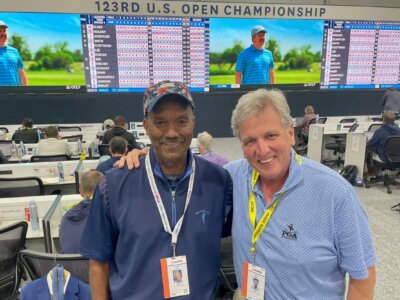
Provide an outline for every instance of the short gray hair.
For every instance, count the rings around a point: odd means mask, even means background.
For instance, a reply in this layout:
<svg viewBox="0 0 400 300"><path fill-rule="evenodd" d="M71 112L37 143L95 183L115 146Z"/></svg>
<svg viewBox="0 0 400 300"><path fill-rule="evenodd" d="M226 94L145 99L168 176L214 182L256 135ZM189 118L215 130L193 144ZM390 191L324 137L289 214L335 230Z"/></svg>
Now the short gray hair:
<svg viewBox="0 0 400 300"><path fill-rule="evenodd" d="M212 147L213 139L213 137L206 131L199 133L197 137L197 140L201 147L207 152L211 151Z"/></svg>
<svg viewBox="0 0 400 300"><path fill-rule="evenodd" d="M231 127L234 135L239 137L239 127L242 122L260 112L270 105L276 110L280 117L283 125L286 127L292 124L292 119L290 114L290 110L285 96L281 90L273 89L274 90L258 89L258 90L251 92L244 94L246 95L241 96L232 114L231 121Z"/></svg>

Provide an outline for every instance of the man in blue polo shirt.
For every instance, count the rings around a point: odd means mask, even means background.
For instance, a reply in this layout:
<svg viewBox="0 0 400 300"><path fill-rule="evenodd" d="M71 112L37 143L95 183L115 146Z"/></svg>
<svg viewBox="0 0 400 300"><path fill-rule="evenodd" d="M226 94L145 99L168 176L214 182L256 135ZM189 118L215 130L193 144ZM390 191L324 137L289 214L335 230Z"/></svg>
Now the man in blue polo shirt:
<svg viewBox="0 0 400 300"><path fill-rule="evenodd" d="M264 48L265 38L267 31L263 26L255 26L251 31L252 45L241 52L240 53L236 62L235 84L275 84L274 62L272 52Z"/></svg>
<svg viewBox="0 0 400 300"><path fill-rule="evenodd" d="M8 25L2 21L0 21L0 86L17 86L22 85L24 86L28 84L26 75L21 57L17 49L13 47L6 45L8 37L7 28L8 30Z"/></svg>
<svg viewBox="0 0 400 300"><path fill-rule="evenodd" d="M261 89L242 96L233 112L231 125L234 133L240 140L244 158L225 165L233 180L233 223L232 230L234 265L239 287L234 299L295 299L314 300L325 299L373 299L375 283L375 266L376 259L367 218L353 187L336 172L319 163L297 155L292 148L295 141L290 110L282 91ZM252 289L252 278L259 280L258 291ZM349 281L346 298L346 272L349 276Z"/></svg>
<svg viewBox="0 0 400 300"><path fill-rule="evenodd" d="M192 98L186 86L181 83L165 81L146 89L144 100L144 127L152 143L149 153L141 161L144 167L130 171L126 168L109 170L98 185L93 198L85 229L82 237L80 252L83 256L90 258L90 283L93 299L125 299L144 300L177 297L177 299L212 300L219 286L220 248L220 241L225 221L225 206L231 202L232 181L227 171L215 164L194 156L189 149L195 124L194 105ZM181 274L179 282L174 275L178 270Z"/></svg>

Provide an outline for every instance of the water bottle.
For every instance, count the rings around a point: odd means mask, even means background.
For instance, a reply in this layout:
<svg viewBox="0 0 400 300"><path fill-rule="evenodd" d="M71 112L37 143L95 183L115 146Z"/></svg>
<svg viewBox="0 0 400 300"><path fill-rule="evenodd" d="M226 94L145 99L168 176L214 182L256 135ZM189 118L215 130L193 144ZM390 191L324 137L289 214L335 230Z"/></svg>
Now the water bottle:
<svg viewBox="0 0 400 300"><path fill-rule="evenodd" d="M64 182L64 173L63 166L61 162L58 162L58 168L59 182Z"/></svg>
<svg viewBox="0 0 400 300"><path fill-rule="evenodd" d="M316 115L316 120L315 124L319 124L319 114Z"/></svg>
<svg viewBox="0 0 400 300"><path fill-rule="evenodd" d="M17 147L15 141L12 141L12 148L11 153L13 154L11 154L13 158L17 157L18 155Z"/></svg>
<svg viewBox="0 0 400 300"><path fill-rule="evenodd" d="M21 157L25 155L25 147L23 141L20 141L20 146L19 144L20 148L20 155Z"/></svg>
<svg viewBox="0 0 400 300"><path fill-rule="evenodd" d="M94 152L95 156L99 156L99 151L98 147L99 143L99 139L96 138L94 142Z"/></svg>
<svg viewBox="0 0 400 300"><path fill-rule="evenodd" d="M79 139L77 142L77 153L80 154L82 153L82 143Z"/></svg>
<svg viewBox="0 0 400 300"><path fill-rule="evenodd" d="M37 207L36 203L33 199L31 202L30 200L29 207L30 214L31 226L32 230L38 230L40 229L39 222Z"/></svg>

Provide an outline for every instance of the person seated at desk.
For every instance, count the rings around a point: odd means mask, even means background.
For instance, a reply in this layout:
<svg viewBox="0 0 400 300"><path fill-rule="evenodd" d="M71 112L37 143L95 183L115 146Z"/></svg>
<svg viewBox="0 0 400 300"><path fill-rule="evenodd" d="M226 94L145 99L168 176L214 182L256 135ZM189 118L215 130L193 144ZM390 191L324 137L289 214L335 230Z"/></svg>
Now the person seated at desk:
<svg viewBox="0 0 400 300"><path fill-rule="evenodd" d="M197 138L198 144L198 149L200 154L199 156L207 160L217 164L221 166L223 166L229 162L226 158L213 152L212 149L213 138L208 132L204 131L204 132L198 134Z"/></svg>
<svg viewBox="0 0 400 300"><path fill-rule="evenodd" d="M311 120L316 119L317 115L314 112L314 108L310 105L309 105L305 107L305 114L302 121L301 125L301 135L303 142L303 143L307 144L308 143L309 125Z"/></svg>
<svg viewBox="0 0 400 300"><path fill-rule="evenodd" d="M126 130L127 128L127 124L125 118L122 116L116 116L114 119L114 123L115 125L110 129L105 132L104 135L102 143L105 144L109 144L112 138L116 136L120 136L127 140L128 144L129 144L134 148L136 148L136 142L135 138L132 133L131 133Z"/></svg>
<svg viewBox="0 0 400 300"><path fill-rule="evenodd" d="M14 133L12 137L12 140L17 142L21 141L24 143L28 143L32 144L34 143L38 143L39 139L38 132L36 129L33 129L33 120L30 118L24 118L22 121L22 127L21 127L16 131Z"/></svg>
<svg viewBox="0 0 400 300"><path fill-rule="evenodd" d="M83 230L85 226L88 213L90 208L91 200L94 191L103 174L95 170L90 170L83 173L80 180L80 194L84 199L75 206L70 209L62 218L59 231L59 236L62 253L69 254L79 253L78 251Z"/></svg>
<svg viewBox="0 0 400 300"><path fill-rule="evenodd" d="M387 162L385 154L384 146L386 139L390 136L396 135L400 135L400 129L394 122L396 118L396 113L389 111L383 113L383 126L378 129L373 135L371 139L367 142L367 155L366 157L367 161L368 173L375 176L376 171L373 166L373 160L378 158L383 162ZM375 152L378 157L372 157Z"/></svg>
<svg viewBox="0 0 400 300"><path fill-rule="evenodd" d="M115 125L113 120L111 119L107 119L103 122L102 129L102 130L97 132L96 137L101 141L103 140L105 132L110 129Z"/></svg>
<svg viewBox="0 0 400 300"><path fill-rule="evenodd" d="M70 156L72 152L71 151L71 147L66 140L62 140L56 127L54 126L48 126L45 130L45 135L46 139L40 140L37 146L37 155L62 155L64 154Z"/></svg>
<svg viewBox="0 0 400 300"><path fill-rule="evenodd" d="M125 155L128 149L127 146L127 142L124 138L117 136L113 138L112 138L109 145L109 151L111 155L111 157L105 161L104 161L100 163L99 164L96 169L103 174L107 171L113 168L114 163L120 159L121 157Z"/></svg>

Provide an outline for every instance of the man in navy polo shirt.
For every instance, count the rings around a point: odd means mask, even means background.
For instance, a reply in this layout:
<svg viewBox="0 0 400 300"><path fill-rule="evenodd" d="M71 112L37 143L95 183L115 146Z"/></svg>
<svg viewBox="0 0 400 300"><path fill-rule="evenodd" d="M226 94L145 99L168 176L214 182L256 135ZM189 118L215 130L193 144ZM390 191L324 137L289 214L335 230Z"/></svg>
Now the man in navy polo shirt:
<svg viewBox="0 0 400 300"><path fill-rule="evenodd" d="M144 127L152 143L149 153L141 161L144 167L130 171L126 168L109 170L99 183L93 197L91 208L81 242L80 254L90 258L90 283L93 299L133 299L137 300L160 299L175 297L179 299L213 299L218 287L220 241L225 221L225 207L231 203L232 182L227 171L217 165L196 157L189 150L195 124L194 105L192 98L186 86L178 82L163 81L147 89L144 96ZM181 281L173 280L178 269L181 274Z"/></svg>
<svg viewBox="0 0 400 300"><path fill-rule="evenodd" d="M267 31L263 26L255 26L251 31L252 45L241 52L240 53L236 62L235 84L275 84L274 62L272 52L264 48L265 38Z"/></svg>

